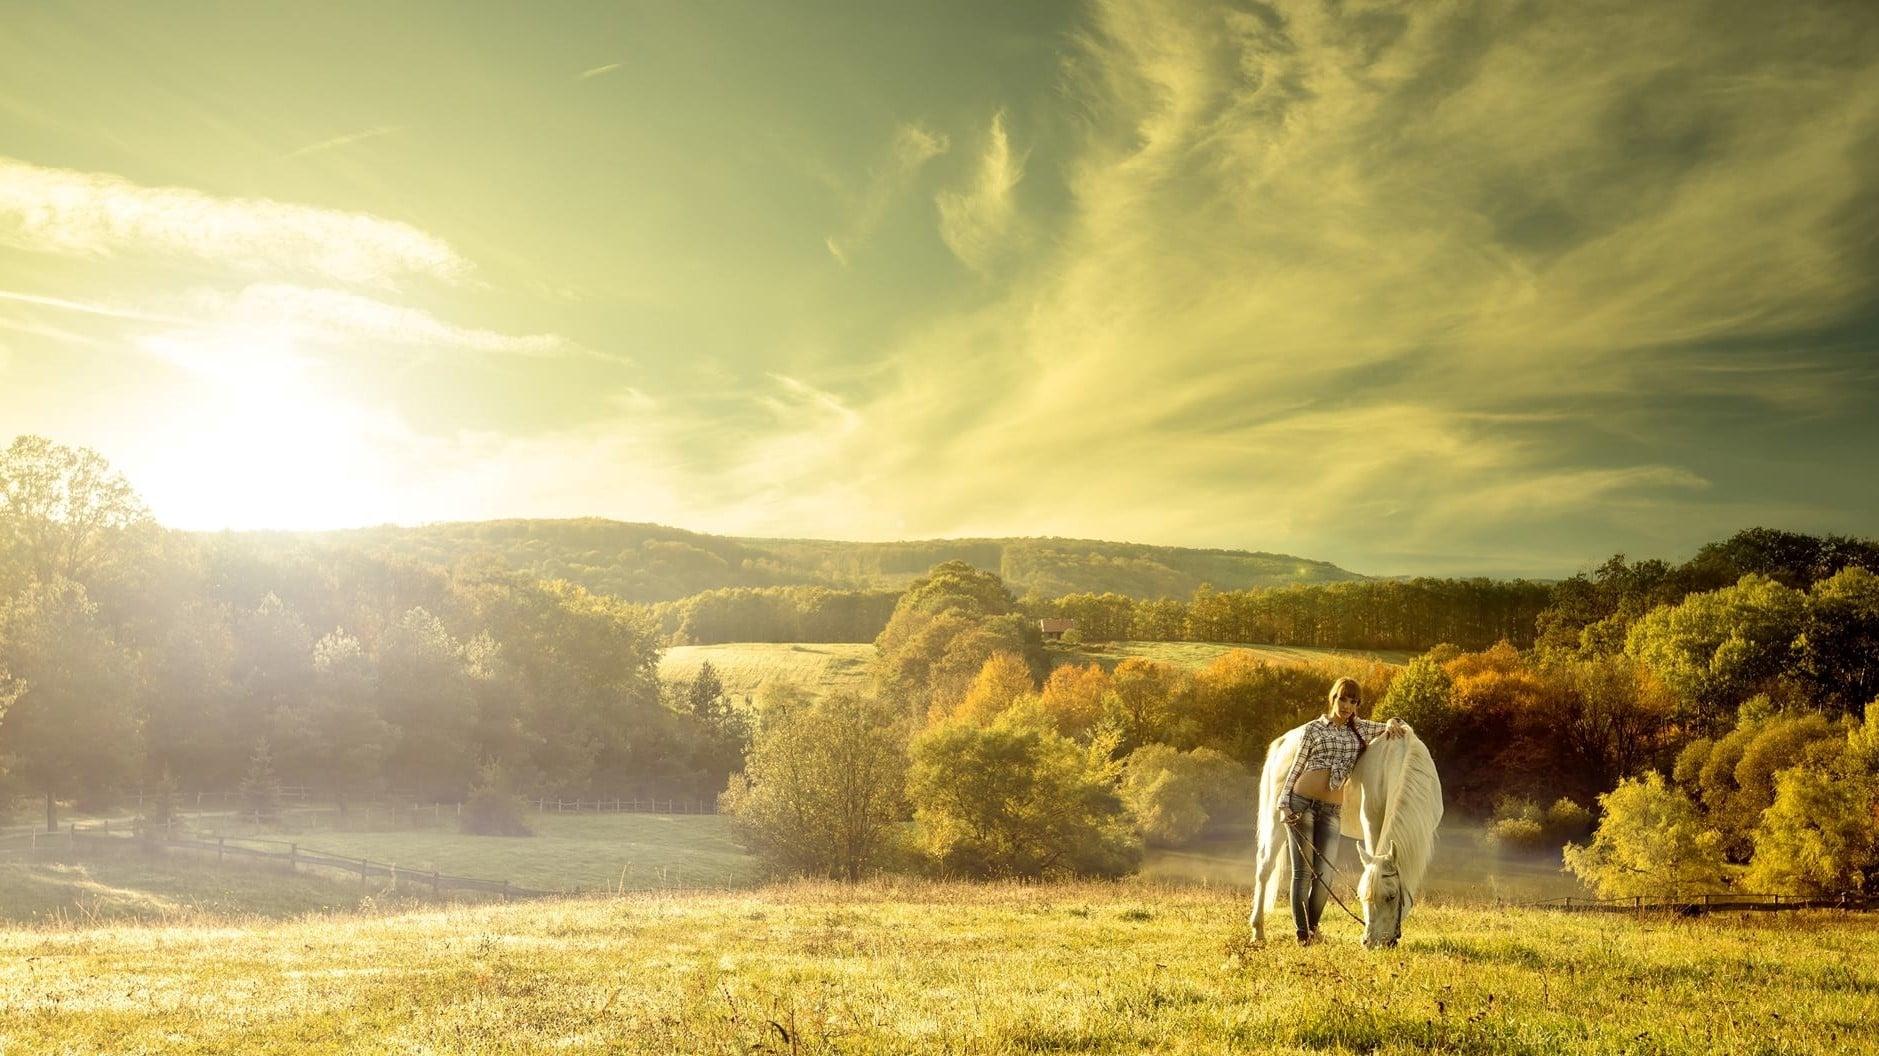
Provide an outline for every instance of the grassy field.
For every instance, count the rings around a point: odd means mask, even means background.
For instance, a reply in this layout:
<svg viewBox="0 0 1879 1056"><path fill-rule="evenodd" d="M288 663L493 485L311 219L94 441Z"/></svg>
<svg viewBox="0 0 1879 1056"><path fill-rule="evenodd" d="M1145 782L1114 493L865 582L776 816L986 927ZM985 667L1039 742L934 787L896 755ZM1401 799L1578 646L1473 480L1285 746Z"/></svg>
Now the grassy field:
<svg viewBox="0 0 1879 1056"><path fill-rule="evenodd" d="M757 696L765 685L778 681L791 682L819 696L843 690L866 692L871 685L871 667L876 649L868 643L731 643L714 645L668 647L662 656L658 674L666 681L690 680L708 659L733 700Z"/></svg>
<svg viewBox="0 0 1879 1056"><path fill-rule="evenodd" d="M1333 649L1329 648L1219 643L1126 641L1110 643L1091 643L1080 647L1050 646L1054 662L1100 663L1108 669L1128 658L1152 659L1192 668L1204 667L1220 656L1235 650L1250 651L1269 663L1277 664L1334 666L1355 661L1373 661L1398 666L1406 664L1416 654L1402 651Z"/></svg>
<svg viewBox="0 0 1879 1056"><path fill-rule="evenodd" d="M906 883L855 888L793 884L737 893L668 894L430 910L386 917L328 916L205 927L79 927L0 930L0 1052L485 1053L973 1053L1074 1052L1841 1053L1873 1050L1872 1022L1879 1013L1879 919L1826 913L1648 921L1457 907L1419 908L1399 949L1362 951L1354 923L1328 919L1326 945L1250 947L1239 899L1221 891L1136 884L977 886Z"/></svg>
<svg viewBox="0 0 1879 1056"><path fill-rule="evenodd" d="M764 686L776 681L789 681L820 695L842 690L868 691L875 648L870 644L841 643L733 643L713 645L669 647L663 654L659 670L661 678L671 682L693 678L704 661L710 661L732 698L756 697ZM1156 642L1129 641L1079 647L1051 646L1052 663L1098 663L1109 669L1129 657L1149 658L1193 668L1202 667L1231 650L1249 650L1271 663L1335 665L1352 661L1376 661L1396 665L1405 664L1414 654L1392 651L1374 651L1220 643Z"/></svg>
<svg viewBox="0 0 1879 1056"><path fill-rule="evenodd" d="M412 905L417 897L393 892L380 881L367 886L356 881L254 866L211 868L181 858L151 857L128 851L124 854L67 862L25 857L0 861L0 921L79 924L130 920L180 922L248 915L276 918L326 911L356 911L364 908Z"/></svg>
<svg viewBox="0 0 1879 1056"><path fill-rule="evenodd" d="M536 835L524 838L467 835L450 828L365 832L311 832L288 837L304 848L391 864L420 872L437 871L464 876L509 881L518 886L545 890L648 889L687 886L725 887L749 884L757 877L756 862L732 839L726 820L716 815L661 815L622 813L556 814L528 814Z"/></svg>

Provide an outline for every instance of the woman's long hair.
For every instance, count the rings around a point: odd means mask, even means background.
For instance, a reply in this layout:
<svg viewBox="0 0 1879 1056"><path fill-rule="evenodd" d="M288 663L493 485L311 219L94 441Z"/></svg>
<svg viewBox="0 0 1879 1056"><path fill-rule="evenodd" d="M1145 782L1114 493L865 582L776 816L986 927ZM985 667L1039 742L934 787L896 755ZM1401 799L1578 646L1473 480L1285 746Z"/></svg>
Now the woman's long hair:
<svg viewBox="0 0 1879 1056"><path fill-rule="evenodd" d="M1337 701L1343 690L1349 690L1355 704L1360 708L1362 703L1362 688L1356 679L1346 676L1335 680L1327 694L1326 718L1335 717L1337 710ZM1367 744L1353 715L1349 727L1357 739L1359 757L1365 751Z"/></svg>

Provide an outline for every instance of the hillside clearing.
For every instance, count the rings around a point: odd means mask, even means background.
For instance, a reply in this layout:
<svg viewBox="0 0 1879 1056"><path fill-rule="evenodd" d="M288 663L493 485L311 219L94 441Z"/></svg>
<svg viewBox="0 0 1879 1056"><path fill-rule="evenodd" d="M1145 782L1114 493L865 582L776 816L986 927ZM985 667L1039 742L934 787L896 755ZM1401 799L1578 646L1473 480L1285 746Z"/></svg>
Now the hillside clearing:
<svg viewBox="0 0 1879 1056"><path fill-rule="evenodd" d="M766 685L786 681L820 696L842 691L867 692L876 648L870 643L728 643L712 645L667 647L660 660L659 675L664 681L687 681L695 677L703 663L710 661L731 700L757 699Z"/></svg>
<svg viewBox="0 0 1879 1056"><path fill-rule="evenodd" d="M659 675L665 681L685 681L695 677L702 664L709 660L732 700L757 699L765 686L788 681L819 696L841 691L868 692L876 648L868 643L743 643L667 647L660 660ZM1272 664L1342 667L1354 663L1376 662L1400 666L1415 655L1407 652L1221 643L1124 641L1073 647L1052 644L1048 650L1053 665L1095 663L1110 669L1128 658L1150 659L1198 669L1230 651L1245 650Z"/></svg>
<svg viewBox="0 0 1879 1056"><path fill-rule="evenodd" d="M1644 920L1442 908L1418 910L1401 949L1366 953L1357 946L1355 924L1326 918L1326 945L1247 947L1242 904L1223 892L1126 884L964 886L905 882L851 888L803 883L732 894L648 895L436 910L385 918L332 916L211 928L135 927L0 931L0 1048L8 1051L637 1053L828 1052L842 1053L1257 1052L1671 1053L1871 1051L1870 1025L1879 1010L1879 920L1816 912L1771 919Z"/></svg>
<svg viewBox="0 0 1879 1056"><path fill-rule="evenodd" d="M1300 666L1340 667L1354 663L1376 662L1394 666L1406 665L1416 654L1404 651L1340 649L1318 647L1202 642L1119 641L1072 646L1051 645L1050 650L1054 663L1096 663L1111 669L1123 660L1133 658L1150 659L1190 668L1202 668L1228 652L1248 651L1267 663Z"/></svg>

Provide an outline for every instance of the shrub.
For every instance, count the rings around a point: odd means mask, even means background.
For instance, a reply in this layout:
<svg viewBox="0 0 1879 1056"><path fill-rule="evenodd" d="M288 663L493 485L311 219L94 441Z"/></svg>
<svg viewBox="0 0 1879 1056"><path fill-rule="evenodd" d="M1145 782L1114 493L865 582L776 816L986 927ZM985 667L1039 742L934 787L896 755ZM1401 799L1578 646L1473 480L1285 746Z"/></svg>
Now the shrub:
<svg viewBox="0 0 1879 1056"><path fill-rule="evenodd" d="M1114 786L1115 768L1107 759L1115 743L1113 735L1101 738L1086 749L1035 719L1035 713L1013 712L987 728L952 722L928 730L914 742L908 786L920 842L934 865L944 872L987 878L1086 875L1118 876L1131 870L1139 863L1141 846Z"/></svg>
<svg viewBox="0 0 1879 1056"><path fill-rule="evenodd" d="M1236 820L1249 811L1256 793L1253 779L1244 767L1216 750L1201 748L1185 754L1168 745L1156 744L1140 748L1129 756L1123 771L1121 794L1146 842L1156 846L1180 846L1192 841L1212 823Z"/></svg>
<svg viewBox="0 0 1879 1056"><path fill-rule="evenodd" d="M477 783L464 805L460 826L462 832L481 835L522 837L534 835L525 818L526 804L514 789L506 772L499 763L489 762L480 769Z"/></svg>

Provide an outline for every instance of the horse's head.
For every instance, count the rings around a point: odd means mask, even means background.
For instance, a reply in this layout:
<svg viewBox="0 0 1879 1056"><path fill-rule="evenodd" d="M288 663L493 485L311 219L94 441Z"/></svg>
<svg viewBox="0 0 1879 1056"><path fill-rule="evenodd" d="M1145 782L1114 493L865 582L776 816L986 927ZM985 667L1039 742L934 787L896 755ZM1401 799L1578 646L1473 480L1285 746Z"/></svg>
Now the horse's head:
<svg viewBox="0 0 1879 1056"><path fill-rule="evenodd" d="M1364 909L1365 925L1363 944L1366 948L1394 947L1401 937L1403 920L1409 910L1411 898L1401 878L1393 849L1389 853L1373 856L1360 850L1364 868L1356 891Z"/></svg>

